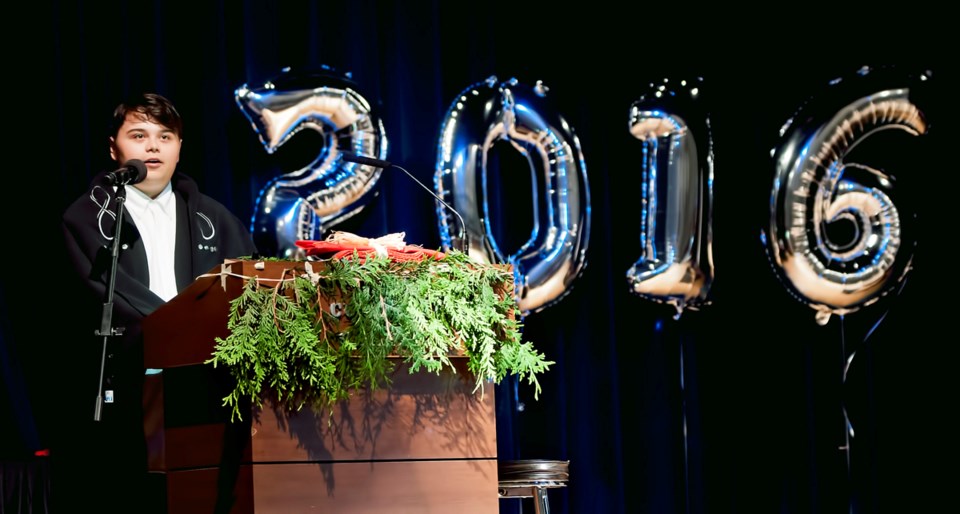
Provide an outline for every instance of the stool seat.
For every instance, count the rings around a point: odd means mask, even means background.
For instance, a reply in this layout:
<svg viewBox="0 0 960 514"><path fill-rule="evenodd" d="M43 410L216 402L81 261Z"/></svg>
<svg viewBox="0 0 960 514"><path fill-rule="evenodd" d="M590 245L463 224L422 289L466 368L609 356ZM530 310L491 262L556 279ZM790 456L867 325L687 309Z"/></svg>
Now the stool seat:
<svg viewBox="0 0 960 514"><path fill-rule="evenodd" d="M534 509L535 514L549 514L549 505L546 491L551 488L565 487L569 478L569 461L545 460L514 460L514 461L498 461L498 486L500 498L535 498Z"/></svg>

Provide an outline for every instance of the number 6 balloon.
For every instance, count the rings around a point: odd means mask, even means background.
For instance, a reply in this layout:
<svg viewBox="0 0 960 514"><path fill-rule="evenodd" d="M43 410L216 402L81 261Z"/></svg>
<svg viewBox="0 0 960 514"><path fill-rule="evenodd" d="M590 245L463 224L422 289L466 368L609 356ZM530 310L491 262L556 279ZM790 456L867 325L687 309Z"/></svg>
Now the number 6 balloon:
<svg viewBox="0 0 960 514"><path fill-rule="evenodd" d="M915 240L905 223L912 215L908 208L896 201L895 178L892 171L884 168L891 163L891 144L881 145L879 151L858 156L854 150L879 134L890 135L890 131L909 136L922 136L928 129L924 114L912 100L909 78L895 75L889 70L875 70L864 66L854 77L834 80L826 94L803 106L781 130L781 140L773 153L775 172L770 204L769 235L761 234L774 268L791 293L816 311L816 321L824 326L833 314L844 315L869 305L896 288L909 272ZM925 82L930 77L924 73L917 78Z"/></svg>
<svg viewBox="0 0 960 514"><path fill-rule="evenodd" d="M668 79L661 84L650 84L650 89L630 107L629 132L642 143L640 204L642 257L627 271L627 279L633 292L645 298L675 306L677 319L685 308L696 309L709 303L708 296L714 273L712 258L712 204L713 158L709 118L703 107L703 86L701 78L690 81L677 81L672 85Z"/></svg>
<svg viewBox="0 0 960 514"><path fill-rule="evenodd" d="M513 264L518 302L521 314L540 311L565 296L585 265L590 228L590 201L585 164L578 139L569 124L560 116L546 99L547 88L538 82L535 87L523 86L515 78L498 85L496 76L473 85L457 96L448 110L441 128L433 187L437 194L461 213L465 225L464 236L460 237L459 221L438 202L437 213L442 244L446 248L460 247L464 238L470 243L466 253L475 260L486 263L499 262ZM487 175L488 153L497 141L506 141L526 158L531 167L513 175L532 180L532 207L534 215L530 238L515 252L508 255L494 237L490 226L497 213L491 213L489 198L496 192L491 191ZM504 170L506 176L516 170Z"/></svg>
<svg viewBox="0 0 960 514"><path fill-rule="evenodd" d="M317 73L295 74L288 72L255 89L244 85L236 90L235 99L241 110L251 122L267 152L271 154L303 129L315 130L323 136L324 143L315 160L302 169L275 178L262 189L258 198L253 221L253 237L258 250L265 256L304 259L305 255L295 241L319 239L332 226L360 212L377 193L374 187L383 171L377 167L346 162L339 157L339 148L355 154L383 159L387 152L387 141L382 122L348 76L341 76L327 69Z"/></svg>

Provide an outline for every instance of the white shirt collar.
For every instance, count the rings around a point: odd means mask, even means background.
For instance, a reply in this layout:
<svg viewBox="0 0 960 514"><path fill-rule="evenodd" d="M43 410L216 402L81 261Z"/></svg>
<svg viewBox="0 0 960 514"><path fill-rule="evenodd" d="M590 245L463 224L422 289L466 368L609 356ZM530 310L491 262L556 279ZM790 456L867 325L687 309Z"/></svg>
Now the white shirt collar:
<svg viewBox="0 0 960 514"><path fill-rule="evenodd" d="M172 190L172 185L168 182L164 188L156 198L151 198L136 187L126 187L127 196L126 201L127 208L137 209L142 211L152 204L156 207L160 207L166 215L175 218L175 196Z"/></svg>

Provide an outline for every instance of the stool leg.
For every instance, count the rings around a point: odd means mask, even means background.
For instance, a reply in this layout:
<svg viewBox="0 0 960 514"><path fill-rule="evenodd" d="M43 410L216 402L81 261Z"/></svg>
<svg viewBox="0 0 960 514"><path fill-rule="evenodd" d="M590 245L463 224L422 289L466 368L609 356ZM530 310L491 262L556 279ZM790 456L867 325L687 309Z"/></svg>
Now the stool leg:
<svg viewBox="0 0 960 514"><path fill-rule="evenodd" d="M548 489L541 487L534 487L534 514L549 514L549 505L547 493Z"/></svg>

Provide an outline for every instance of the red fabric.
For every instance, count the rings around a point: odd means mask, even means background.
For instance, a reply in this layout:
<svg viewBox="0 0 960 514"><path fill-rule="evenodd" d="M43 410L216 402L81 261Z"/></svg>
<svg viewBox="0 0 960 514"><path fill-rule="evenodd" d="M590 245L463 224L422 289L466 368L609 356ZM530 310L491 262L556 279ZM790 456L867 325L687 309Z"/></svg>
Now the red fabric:
<svg viewBox="0 0 960 514"><path fill-rule="evenodd" d="M362 260L371 255L376 255L376 249L369 246L360 246L322 241L299 240L295 243L299 248L304 249L307 256L317 256L322 258L339 259L351 259L355 250L358 256ZM387 248L388 257L394 261L420 261L427 258L440 259L446 257L442 252L426 249L413 245L406 245L402 250Z"/></svg>

